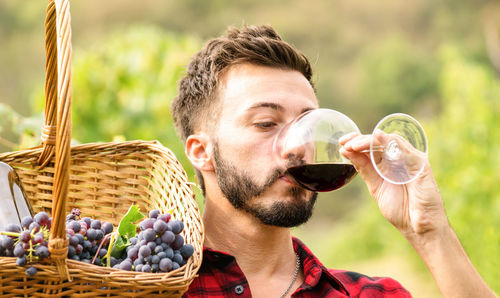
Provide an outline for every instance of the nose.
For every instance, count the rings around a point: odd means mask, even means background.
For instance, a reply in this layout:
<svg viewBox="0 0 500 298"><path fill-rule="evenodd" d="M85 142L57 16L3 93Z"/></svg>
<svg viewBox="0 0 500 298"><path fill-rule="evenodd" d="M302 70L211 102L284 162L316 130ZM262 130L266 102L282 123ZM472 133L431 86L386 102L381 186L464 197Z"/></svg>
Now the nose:
<svg viewBox="0 0 500 298"><path fill-rule="evenodd" d="M281 155L281 158L286 161L287 167L305 164L309 164L314 162L314 142L298 143L290 142L290 141L283 144Z"/></svg>

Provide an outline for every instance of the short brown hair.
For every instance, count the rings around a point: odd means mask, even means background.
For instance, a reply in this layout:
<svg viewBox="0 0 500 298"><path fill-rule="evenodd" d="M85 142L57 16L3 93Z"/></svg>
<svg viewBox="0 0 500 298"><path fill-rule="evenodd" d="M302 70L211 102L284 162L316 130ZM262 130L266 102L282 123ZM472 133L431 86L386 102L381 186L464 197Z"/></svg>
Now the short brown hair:
<svg viewBox="0 0 500 298"><path fill-rule="evenodd" d="M313 87L311 65L306 57L292 46L281 39L281 38L271 26L244 26L240 28L230 27L224 35L209 41L199 53L195 54L188 66L186 74L181 78L178 88L178 95L173 101L171 110L178 134L184 142L192 134L202 127L213 125L217 118L216 108L218 102L216 92L220 76L231 66L243 63L250 63L258 65L274 67L282 69L300 71ZM199 172L195 169L203 192L204 188L203 180Z"/></svg>

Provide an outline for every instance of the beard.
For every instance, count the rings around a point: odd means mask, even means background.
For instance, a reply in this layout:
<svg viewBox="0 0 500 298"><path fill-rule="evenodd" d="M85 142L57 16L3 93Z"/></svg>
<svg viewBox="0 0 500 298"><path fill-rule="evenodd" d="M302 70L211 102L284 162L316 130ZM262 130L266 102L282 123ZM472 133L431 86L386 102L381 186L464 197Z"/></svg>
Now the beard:
<svg viewBox="0 0 500 298"><path fill-rule="evenodd" d="M283 171L276 169L270 173L264 183L260 184L256 183L244 170L242 171L228 161L222 158L219 151L218 143L215 143L213 153L215 168L215 172L219 186L222 192L234 208L246 211L267 225L283 227L293 227L298 226L308 221L312 214L313 208L317 198L317 192L313 192L309 200L302 200L309 193L305 189L295 186L291 186L287 191L293 200L289 201L281 201L277 200L269 206L264 206L258 203L250 204L251 199L259 196L272 186L282 175Z"/></svg>

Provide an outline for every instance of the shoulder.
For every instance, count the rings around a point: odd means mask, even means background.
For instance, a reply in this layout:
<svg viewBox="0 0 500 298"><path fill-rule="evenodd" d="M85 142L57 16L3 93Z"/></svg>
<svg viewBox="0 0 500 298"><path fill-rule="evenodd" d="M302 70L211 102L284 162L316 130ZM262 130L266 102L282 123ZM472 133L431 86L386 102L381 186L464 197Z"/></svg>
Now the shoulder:
<svg viewBox="0 0 500 298"><path fill-rule="evenodd" d="M341 282L349 292L350 296L357 297L411 297L411 294L397 281L388 277L372 277L359 273L350 271L342 270L328 269L328 272Z"/></svg>

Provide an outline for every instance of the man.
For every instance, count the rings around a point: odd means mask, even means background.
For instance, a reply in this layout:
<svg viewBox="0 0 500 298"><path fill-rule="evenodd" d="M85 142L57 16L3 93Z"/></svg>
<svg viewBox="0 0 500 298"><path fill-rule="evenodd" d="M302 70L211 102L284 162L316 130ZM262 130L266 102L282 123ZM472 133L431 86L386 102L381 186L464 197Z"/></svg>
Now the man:
<svg viewBox="0 0 500 298"><path fill-rule="evenodd" d="M172 104L172 112L178 133L185 143L186 154L194 166L205 199L204 222L206 234L203 265L185 296L190 297L240 296L245 297L375 297L379 296L406 297L411 296L399 283L389 278L374 279L357 273L326 269L304 244L291 236L289 228L306 222L311 215L317 194L299 187L287 177L273 153L273 141L279 129L306 111L319 108L312 81L312 70L307 58L281 39L270 26L247 26L240 29L232 28L225 35L210 41L192 60L185 75L179 83L179 94ZM342 154L350 159L365 182L383 214L410 242L430 269L443 295L447 297L481 297L494 296L472 265L448 223L438 189L428 163L419 178L408 185L391 185L378 176L364 150L369 147L369 136L349 135L342 139Z"/></svg>

